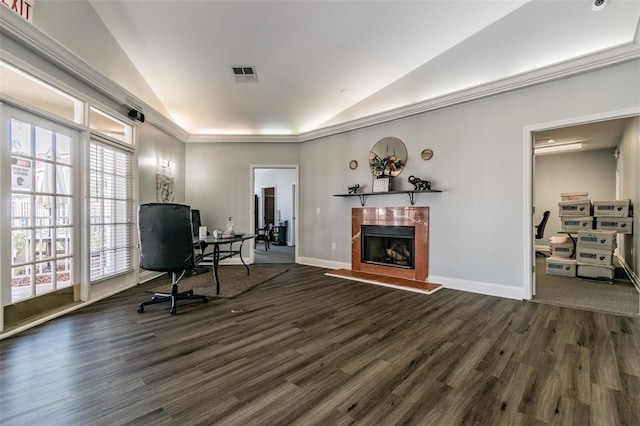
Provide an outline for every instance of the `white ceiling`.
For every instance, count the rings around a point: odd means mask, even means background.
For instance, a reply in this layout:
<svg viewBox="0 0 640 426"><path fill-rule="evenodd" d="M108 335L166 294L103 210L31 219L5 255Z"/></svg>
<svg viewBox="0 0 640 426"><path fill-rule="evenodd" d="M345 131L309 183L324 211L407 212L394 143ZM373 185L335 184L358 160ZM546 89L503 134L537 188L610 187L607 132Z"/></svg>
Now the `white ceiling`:
<svg viewBox="0 0 640 426"><path fill-rule="evenodd" d="M606 120L552 129L536 132L534 138L535 147L555 146L582 143L582 151L613 148L619 145L624 132L625 127L630 118L621 118L619 119Z"/></svg>
<svg viewBox="0 0 640 426"><path fill-rule="evenodd" d="M154 92L173 121L192 135L296 135L355 120L436 98L465 89L497 81L631 42L636 32L640 15L640 3L636 0L609 0L605 9L592 11L593 0L471 1L434 0L416 1L236 1L89 0L93 8ZM236 83L231 68L236 65L255 66L258 83Z"/></svg>

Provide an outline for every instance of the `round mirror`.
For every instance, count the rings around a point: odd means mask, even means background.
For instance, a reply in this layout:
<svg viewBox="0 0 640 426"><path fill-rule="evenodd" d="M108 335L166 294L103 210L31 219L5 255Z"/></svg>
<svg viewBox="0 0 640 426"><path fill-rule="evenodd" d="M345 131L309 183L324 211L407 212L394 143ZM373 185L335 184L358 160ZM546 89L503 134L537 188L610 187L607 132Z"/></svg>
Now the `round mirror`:
<svg viewBox="0 0 640 426"><path fill-rule="evenodd" d="M370 153L369 160L370 169L374 177L395 177L400 174L406 165L407 157L407 151L406 147L402 141L395 137L385 137L377 142L373 147Z"/></svg>

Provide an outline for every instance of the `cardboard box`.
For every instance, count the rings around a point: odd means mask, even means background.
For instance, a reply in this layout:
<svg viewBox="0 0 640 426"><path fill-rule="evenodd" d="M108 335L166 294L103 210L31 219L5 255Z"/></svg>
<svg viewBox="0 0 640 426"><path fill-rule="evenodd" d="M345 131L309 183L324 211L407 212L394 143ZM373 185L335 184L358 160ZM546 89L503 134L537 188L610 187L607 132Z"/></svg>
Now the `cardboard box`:
<svg viewBox="0 0 640 426"><path fill-rule="evenodd" d="M565 242L556 242L551 239L550 246L551 257L556 257L569 258L573 256L574 252L574 244L568 237L569 241Z"/></svg>
<svg viewBox="0 0 640 426"><path fill-rule="evenodd" d="M631 217L622 218L610 217L599 217L596 221L596 229L601 230L612 230L618 233L623 234L633 234L633 218Z"/></svg>
<svg viewBox="0 0 640 426"><path fill-rule="evenodd" d="M582 264L601 265L608 266L612 265L613 261L613 250L608 250L598 249L583 247L578 246L576 250L576 261Z"/></svg>
<svg viewBox="0 0 640 426"><path fill-rule="evenodd" d="M583 217L591 215L591 200L578 200L576 201L562 201L558 203L559 207L559 217L568 216L572 216Z"/></svg>
<svg viewBox="0 0 640 426"><path fill-rule="evenodd" d="M628 217L629 215L631 204L631 202L628 198L627 200L605 201L593 201L593 215L597 217Z"/></svg>
<svg viewBox="0 0 640 426"><path fill-rule="evenodd" d="M609 230L584 230L578 232L576 243L578 247L594 248L613 251L616 247L616 232Z"/></svg>
<svg viewBox="0 0 640 426"><path fill-rule="evenodd" d="M588 200L588 193L586 192L575 192L573 193L561 193L561 197L562 201Z"/></svg>
<svg viewBox="0 0 640 426"><path fill-rule="evenodd" d="M546 265L546 274L567 276L572 277L576 277L576 266L577 264L575 259L571 259L555 257L549 257L545 259Z"/></svg>
<svg viewBox="0 0 640 426"><path fill-rule="evenodd" d="M615 266L611 265L607 266L583 264L577 264L577 276L583 278L611 281L614 277L615 273Z"/></svg>
<svg viewBox="0 0 640 426"><path fill-rule="evenodd" d="M593 229L593 217L561 217L561 229L565 231L572 231L576 232L582 230L588 230Z"/></svg>

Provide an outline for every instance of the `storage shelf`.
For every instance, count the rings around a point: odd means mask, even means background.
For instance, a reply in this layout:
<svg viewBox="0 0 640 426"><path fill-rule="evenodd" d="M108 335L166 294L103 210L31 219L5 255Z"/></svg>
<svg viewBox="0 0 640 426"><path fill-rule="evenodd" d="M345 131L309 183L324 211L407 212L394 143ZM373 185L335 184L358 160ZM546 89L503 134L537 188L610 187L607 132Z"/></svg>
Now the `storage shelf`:
<svg viewBox="0 0 640 426"><path fill-rule="evenodd" d="M414 194L425 193L439 193L443 191L437 190L401 190L399 191L374 192L364 193L335 194L332 196L341 197L359 197L362 206L365 206L366 197L369 196L385 195L396 194L408 194L412 206L415 202Z"/></svg>

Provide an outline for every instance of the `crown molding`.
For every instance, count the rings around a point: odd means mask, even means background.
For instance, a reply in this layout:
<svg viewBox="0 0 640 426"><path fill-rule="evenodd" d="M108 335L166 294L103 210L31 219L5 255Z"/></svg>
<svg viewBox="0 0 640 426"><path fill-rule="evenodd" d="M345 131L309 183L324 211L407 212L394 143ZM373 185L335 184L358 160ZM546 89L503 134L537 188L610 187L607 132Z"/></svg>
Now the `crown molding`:
<svg viewBox="0 0 640 426"><path fill-rule="evenodd" d="M8 37L32 52L55 65L114 102L123 106L123 112L125 116L130 108L140 109L144 112L146 121L163 130L181 141L186 141L190 134L130 92L106 77L90 65L27 21L12 13L1 13L0 18L0 36Z"/></svg>
<svg viewBox="0 0 640 426"><path fill-rule="evenodd" d="M500 80L480 85L407 106L397 108L352 121L307 132L299 135L300 142L316 139L380 124L462 103L480 99L561 79L568 78L581 74L639 59L640 55L640 46L635 40L634 42L611 49L549 66Z"/></svg>
<svg viewBox="0 0 640 426"><path fill-rule="evenodd" d="M186 142L189 143L252 143L256 142L265 143L296 143L301 141L298 135L231 135L217 134L213 135L203 134L194 134L189 136Z"/></svg>
<svg viewBox="0 0 640 426"><path fill-rule="evenodd" d="M14 14L5 13L0 15L1 35L8 36L35 53L56 65L115 102L123 105L140 109L144 112L147 121L180 140L186 143L277 143L292 143L308 141L376 125L458 104L566 78L635 60L640 59L640 25L636 31L635 39L629 43L503 79L476 86L414 104L382 112L340 124L320 128L295 135L223 135L190 134L161 113L103 75L94 68L38 29Z"/></svg>

